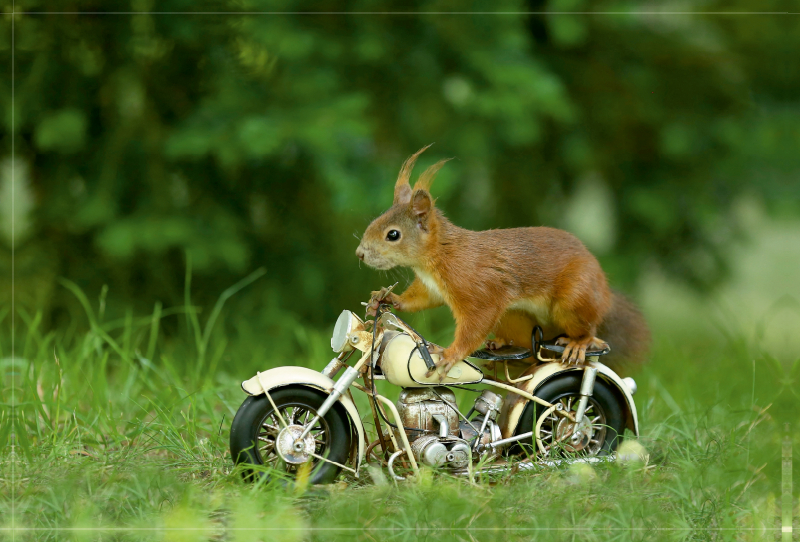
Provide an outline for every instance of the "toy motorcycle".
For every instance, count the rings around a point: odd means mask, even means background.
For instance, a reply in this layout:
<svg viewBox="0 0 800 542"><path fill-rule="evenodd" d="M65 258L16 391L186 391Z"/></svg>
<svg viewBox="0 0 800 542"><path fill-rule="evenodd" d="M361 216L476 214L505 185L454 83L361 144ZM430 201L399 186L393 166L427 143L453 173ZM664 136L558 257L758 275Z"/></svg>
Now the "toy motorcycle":
<svg viewBox="0 0 800 542"><path fill-rule="evenodd" d="M532 349L508 346L495 350L480 350L454 365L441 381L438 373L426 376L439 357L429 352L430 343L383 304L378 306L374 320L364 320L345 309L336 322L330 346L339 354L320 372L302 367L280 367L261 372L241 384L248 395L233 419L229 443L234 461L244 466L245 477L268 476L277 470L290 479L302 471L312 484L332 482L343 469L358 477L365 461L381 463L396 481L419 474L420 464L459 474L477 473L512 468L528 468L564 460L599 461L611 457L627 428L639 436L637 413L632 396L637 388L632 378L622 378L597 360L611 349L587 352L584 366L563 365L559 357L564 347L542 339L542 330L537 326L532 333ZM352 394L353 387L367 396L376 433L370 443ZM451 387L474 390L477 396L465 415L459 407ZM374 391L377 379L403 388L396 403ZM508 369L528 357L527 369L513 379Z"/></svg>

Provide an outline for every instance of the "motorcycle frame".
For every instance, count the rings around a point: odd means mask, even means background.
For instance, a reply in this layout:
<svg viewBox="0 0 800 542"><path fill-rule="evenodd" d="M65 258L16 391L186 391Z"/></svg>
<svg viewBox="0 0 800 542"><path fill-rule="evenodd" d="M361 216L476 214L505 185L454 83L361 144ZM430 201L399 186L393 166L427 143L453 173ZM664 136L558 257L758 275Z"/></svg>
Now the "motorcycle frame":
<svg viewBox="0 0 800 542"><path fill-rule="evenodd" d="M504 392L504 407L498 420L503 438L488 445L496 449L536 435L535 440L538 450L544 454L545 448L538 434L543 421L553 412L569 418L574 422L573 416L569 413L558 410L558 406L534 396L532 392L549 380L563 374L594 368L605 377L616 377L617 382L608 378L616 387L626 386L612 370L595 360L588 362L585 367L566 367L558 363L551 363L549 370L543 371L534 378L528 379L525 382L530 390L516 388L506 383L485 379L478 383L490 386ZM353 386L370 397L374 397L379 401L389 407L398 429L389 426L373 412L375 427L381 426L390 436L394 449L410 459L411 467L415 475L420 472L405 431L398 428L402 427L399 414L393 402L380 394L373 394L371 390L355 382ZM533 431L513 436L524 408L531 400L547 408L538 417ZM627 425L638 437L638 426L635 406L628 390L620 390L626 393L627 412ZM505 406L513 403L508 400L509 394L514 394L519 401L520 409L511 411L511 416L506 415L506 421L501 418L506 410ZM492 464L481 470L493 471L499 469L497 465ZM455 406L458 416L465 418L463 413ZM542 457L541 459L547 464L557 464ZM402 448L398 448L398 441L402 444ZM521 465L532 461L521 461ZM386 380L377 376L376 380ZM394 477L400 481L402 477Z"/></svg>
<svg viewBox="0 0 800 542"><path fill-rule="evenodd" d="M502 382L485 378L469 386L484 384L505 392L503 406L497 421L501 431L502 439L493 443L495 447L504 446L534 435L537 447L541 452L545 451L538 430L546 416L553 412L576 421L571 414L534 395L536 389L548 381L570 372L583 371L586 366L596 369L598 376L618 389L624 398L626 414L626 426L638 436L638 418L630 387L612 370L600 362L596 356L588 359L584 367L566 366L558 362L541 359L546 363L533 365L518 378ZM380 355L379 349L372 351L372 345L380 346L384 331L375 334L362 331L353 334L350 349L362 350L363 354L357 363L352 366L345 364L351 352L345 351L331 361L321 373L305 367L285 366L258 373L242 383L242 389L249 395L255 396L265 394L271 400L270 392L284 387L297 386L313 388L334 397L340 387L333 379L344 367L357 370L367 384L367 361L377 362ZM391 414L398 429L381 420L374 408L372 413L377 428L384 427L394 450L389 463L391 473L397 479L403 479L394 474L391 465L399 456L406 457L414 474L419 475L419 467L394 402L353 381L347 387L347 393L339 392L335 402L343 407L350 422L352 439L351 462L355 462L355 468L339 465L358 477L364 460L367 441L364 427L359 411L350 395L349 388L353 387L379 402L375 404L386 420L386 408ZM525 407L531 401L544 406L546 410L540 415L532 431L521 435L513 436ZM416 340L422 339L416 332L405 325L400 326ZM489 465L488 470L497 470L498 465ZM456 406L456 411L461 418L465 417ZM532 463L528 460L519 463Z"/></svg>

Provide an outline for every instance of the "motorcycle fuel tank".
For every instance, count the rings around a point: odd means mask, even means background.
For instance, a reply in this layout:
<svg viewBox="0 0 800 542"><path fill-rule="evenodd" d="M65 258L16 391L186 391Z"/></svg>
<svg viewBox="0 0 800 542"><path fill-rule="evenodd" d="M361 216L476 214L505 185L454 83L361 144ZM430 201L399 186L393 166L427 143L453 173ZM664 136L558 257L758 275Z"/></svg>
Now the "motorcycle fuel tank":
<svg viewBox="0 0 800 542"><path fill-rule="evenodd" d="M471 384L480 382L483 378L483 373L475 366L464 360L457 362L450 370L441 382L438 373L434 373L430 377L426 376L428 369L415 342L407 333L389 332L384 337L383 354L381 358L381 369L386 378L390 383L407 388L422 387L453 384ZM439 360L439 355L431 354L434 363Z"/></svg>

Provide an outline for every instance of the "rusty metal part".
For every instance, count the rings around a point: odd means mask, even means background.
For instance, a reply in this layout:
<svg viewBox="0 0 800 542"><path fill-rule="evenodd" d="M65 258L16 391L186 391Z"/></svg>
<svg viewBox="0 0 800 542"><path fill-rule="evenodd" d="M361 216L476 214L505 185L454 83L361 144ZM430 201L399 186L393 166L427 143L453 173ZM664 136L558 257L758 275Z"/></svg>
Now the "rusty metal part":
<svg viewBox="0 0 800 542"><path fill-rule="evenodd" d="M329 378L333 379L338 373L345 365L345 364L339 357L335 357L329 362L321 373Z"/></svg>
<svg viewBox="0 0 800 542"><path fill-rule="evenodd" d="M389 448L387 444L388 438L384 435L381 422L376 408L376 404L374 400L369 400L370 408L373 416L374 424L378 437L378 441L385 456ZM370 372L368 372L363 375L364 384L366 389L374 389L374 382ZM368 461L369 455L369 448L365 455Z"/></svg>
<svg viewBox="0 0 800 542"><path fill-rule="evenodd" d="M475 430L474 424L468 424L462 420L460 424L460 433L462 438L468 442L473 442L473 449L483 453L488 450L487 446L494 441L500 440L502 436L498 425L490 420L484 426L482 416L478 416L473 421L479 422L483 429L480 433Z"/></svg>
<svg viewBox="0 0 800 542"><path fill-rule="evenodd" d="M477 432L477 429L468 419L457 407L456 405L452 403L442 396L437 393L437 396L459 416L469 425L472 426L473 430Z"/></svg>
<svg viewBox="0 0 800 542"><path fill-rule="evenodd" d="M502 407L503 403L503 398L499 395L489 390L483 390L475 402L473 407L476 411L492 420L496 419L498 413Z"/></svg>
<svg viewBox="0 0 800 542"><path fill-rule="evenodd" d="M365 461L370 462L371 455L377 446L381 445L381 442L377 439L369 444L366 450L365 455ZM385 466L386 462L387 462L386 458L377 455L373 457L380 463L378 464Z"/></svg>
<svg viewBox="0 0 800 542"><path fill-rule="evenodd" d="M407 437L406 432L402 430L402 424L396 433L402 443L403 451L407 453L412 468L415 475L419 476L419 467L411 451L411 447ZM377 394L372 395L390 410L397 424L401 424L401 419L397 409L392 401L387 398ZM393 437L393 442L396 446L396 441ZM394 453L392 457L396 456ZM396 448L400 448L397 445Z"/></svg>
<svg viewBox="0 0 800 542"><path fill-rule="evenodd" d="M583 418L581 422L573 423L565 419L559 420L555 430L555 434L556 442L562 442L566 443L567 449L572 452L579 452L586 448L593 434L592 427L587 418Z"/></svg>
<svg viewBox="0 0 800 542"><path fill-rule="evenodd" d="M401 423L407 430L408 437L418 437L419 432L428 433L436 433L440 430L441 424L435 420L434 416L440 415L444 417L449 431L458 427L458 415L444 400L455 403L455 394L446 387L436 387L434 388L411 388L405 389L401 392L397 402L397 409L400 414Z"/></svg>
<svg viewBox="0 0 800 542"><path fill-rule="evenodd" d="M404 447L398 443L395 430L394 432L391 427L387 427L387 434L391 444L389 447L390 450L399 450ZM365 388L356 382L352 385L367 395L376 399L382 402L388 401L388 399L377 394L373 394L371 390ZM382 404L378 403L377 407L384 419L388 420L388 418L386 410ZM393 409L393 415L396 422L399 416L396 413L396 409L391 405ZM380 427L383 421L378 421L377 423Z"/></svg>

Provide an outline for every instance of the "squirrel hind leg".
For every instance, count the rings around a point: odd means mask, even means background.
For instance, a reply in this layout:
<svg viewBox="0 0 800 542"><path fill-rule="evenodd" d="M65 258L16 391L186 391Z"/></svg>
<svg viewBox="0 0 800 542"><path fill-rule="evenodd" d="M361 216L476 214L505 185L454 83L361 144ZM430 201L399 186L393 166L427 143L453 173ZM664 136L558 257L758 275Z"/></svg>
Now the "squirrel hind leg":
<svg viewBox="0 0 800 542"><path fill-rule="evenodd" d="M531 348L531 334L534 327L537 323L535 319L530 315L522 311L515 310L511 310L504 313L495 328L493 341L497 348L507 345L519 346L525 348Z"/></svg>

